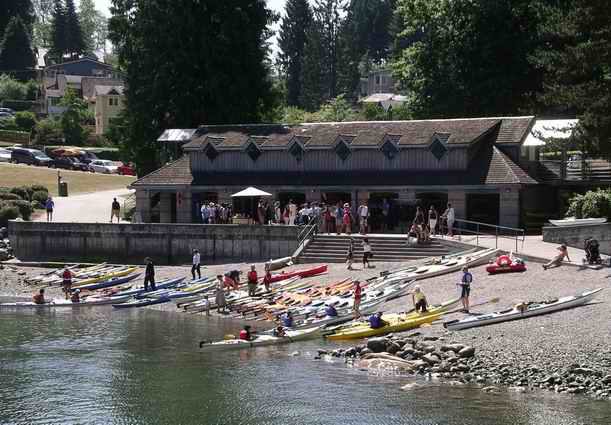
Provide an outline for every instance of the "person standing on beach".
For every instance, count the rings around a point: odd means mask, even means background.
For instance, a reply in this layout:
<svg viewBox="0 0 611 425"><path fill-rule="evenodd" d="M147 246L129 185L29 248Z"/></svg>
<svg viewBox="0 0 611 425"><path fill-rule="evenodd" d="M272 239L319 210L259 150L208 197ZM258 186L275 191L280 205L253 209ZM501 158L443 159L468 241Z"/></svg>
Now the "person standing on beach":
<svg viewBox="0 0 611 425"><path fill-rule="evenodd" d="M470 286L473 280L473 277L469 270L467 266L464 266L462 270L463 272L461 282L456 285L461 287L461 302L463 306L463 310L465 313L469 313L469 306Z"/></svg>
<svg viewBox="0 0 611 425"><path fill-rule="evenodd" d="M353 306L353 310L354 318L355 320L361 317L360 309L360 305L362 296L362 289L358 280L354 281L353 295L354 299Z"/></svg>
<svg viewBox="0 0 611 425"><path fill-rule="evenodd" d="M373 256L372 251L371 245L369 243L368 238L363 238L363 269L367 268L371 268L371 266L369 262L369 259Z"/></svg>
<svg viewBox="0 0 611 425"><path fill-rule="evenodd" d="M53 221L54 202L51 196L49 196L46 201L45 206L47 217L47 222L49 222Z"/></svg>
<svg viewBox="0 0 611 425"><path fill-rule="evenodd" d="M71 290L72 286L72 281L73 273L67 268L69 267L65 267L62 273L62 289L65 295L66 300L70 299Z"/></svg>
<svg viewBox="0 0 611 425"><path fill-rule="evenodd" d="M215 301L217 306L217 310L219 314L225 312L226 305L226 301L224 289L224 279L223 275L218 274L217 277L217 284L215 292Z"/></svg>
<svg viewBox="0 0 611 425"><path fill-rule="evenodd" d="M255 294L257 289L258 278L255 265L251 264L251 269L247 275L248 289L248 295L252 297L256 295Z"/></svg>
<svg viewBox="0 0 611 425"><path fill-rule="evenodd" d="M120 223L120 204L117 200L117 198L113 198L113 201L111 207L111 217L110 222L112 223L113 222L113 218L116 217L117 219L117 223Z"/></svg>
<svg viewBox="0 0 611 425"><path fill-rule="evenodd" d="M201 260L201 256L199 250L197 249L193 249L192 266L192 267L191 271L193 280L197 279L196 278L196 271L197 273L198 279L201 279L201 268L200 264Z"/></svg>
<svg viewBox="0 0 611 425"><path fill-rule="evenodd" d="M347 270L353 270L352 267L353 260L354 254L354 242L353 238L349 238L349 244L346 259L347 266Z"/></svg>
<svg viewBox="0 0 611 425"><path fill-rule="evenodd" d="M549 262L541 266L546 270L549 268L553 266L560 266L560 265L565 257L569 262L571 261L568 254L568 249L566 245L562 244L561 246L556 249L559 251L559 254L553 259Z"/></svg>
<svg viewBox="0 0 611 425"><path fill-rule="evenodd" d="M154 265L151 258L147 257L145 260L146 266L145 270L144 283L144 288L147 293L149 289L149 285L150 283L151 290L154 291L156 290L155 281L155 274Z"/></svg>

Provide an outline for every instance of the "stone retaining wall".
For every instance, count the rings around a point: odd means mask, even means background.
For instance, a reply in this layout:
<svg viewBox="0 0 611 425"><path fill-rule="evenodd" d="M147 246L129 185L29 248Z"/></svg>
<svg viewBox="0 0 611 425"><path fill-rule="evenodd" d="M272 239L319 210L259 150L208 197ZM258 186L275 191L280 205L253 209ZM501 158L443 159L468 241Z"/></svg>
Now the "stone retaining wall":
<svg viewBox="0 0 611 425"><path fill-rule="evenodd" d="M600 254L611 255L611 224L576 226L566 227L550 226L542 228L543 241L560 244L563 243L571 247L583 249L585 239L589 237L597 239L600 245Z"/></svg>
<svg viewBox="0 0 611 425"><path fill-rule="evenodd" d="M122 263L142 263L146 256L152 257L157 264L183 264L191 262L191 250L196 247L201 251L203 263L242 261L262 261L292 255L297 247L298 228L291 226L198 225L186 224L121 224L99 223L54 223L13 221L9 223L9 235L16 257L24 261L60 261L65 262L102 261Z"/></svg>

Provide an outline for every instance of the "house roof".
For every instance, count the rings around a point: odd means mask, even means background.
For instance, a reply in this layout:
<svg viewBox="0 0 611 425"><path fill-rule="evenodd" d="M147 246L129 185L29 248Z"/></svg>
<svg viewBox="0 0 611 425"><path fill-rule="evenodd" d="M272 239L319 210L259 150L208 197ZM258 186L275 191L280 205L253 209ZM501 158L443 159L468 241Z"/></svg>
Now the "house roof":
<svg viewBox="0 0 611 425"><path fill-rule="evenodd" d="M46 70L57 68L62 68L63 66L81 62L86 61L92 62L98 65L111 69L113 69L113 66L109 64L87 57L83 57L85 58L81 58L74 60L51 65L45 67L45 71Z"/></svg>
<svg viewBox="0 0 611 425"><path fill-rule="evenodd" d="M118 85L96 85L94 88L94 94L95 96L100 95L123 95L124 90L124 86Z"/></svg>
<svg viewBox="0 0 611 425"><path fill-rule="evenodd" d="M370 146L376 146L388 135L396 136L399 147L428 145L436 134L447 135L446 144L451 145L468 145L478 140L485 134L496 131L496 144L521 144L526 136L534 120L532 116L525 117L508 117L399 121L336 122L326 123L310 123L295 125L263 124L255 125L221 125L199 126L192 141L182 146L185 151L203 149L210 140L214 141L215 147L220 150L242 148L252 139L261 149L272 148L287 148L294 137L299 137L306 149L322 149L332 147L340 137L352 146L364 148Z"/></svg>
<svg viewBox="0 0 611 425"><path fill-rule="evenodd" d="M292 185L325 185L331 182L335 185L365 186L380 185L397 186L399 181L401 186L422 186L441 185L446 186L471 185L537 184L537 181L532 178L496 146L486 146L480 150L467 170L384 170L383 172L371 170L350 172L335 171L317 172L249 172L245 171L200 173L193 175L188 157L184 156L178 160L163 167L137 180L130 186L137 187L153 186L157 187L223 185L232 186L244 186L245 182L251 185L274 186L284 181L290 181Z"/></svg>

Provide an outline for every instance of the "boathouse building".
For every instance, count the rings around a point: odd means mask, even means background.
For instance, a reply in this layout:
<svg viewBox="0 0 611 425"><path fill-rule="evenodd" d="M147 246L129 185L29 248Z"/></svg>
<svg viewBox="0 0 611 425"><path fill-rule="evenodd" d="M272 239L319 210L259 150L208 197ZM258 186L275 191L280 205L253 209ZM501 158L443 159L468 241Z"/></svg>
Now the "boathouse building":
<svg viewBox="0 0 611 425"><path fill-rule="evenodd" d="M485 118L371 122L316 123L295 125L212 125L190 130L168 130L158 139L161 144L180 144L183 155L178 159L139 179L130 186L136 190L137 212L143 221L197 223L200 219L199 209L203 202L232 203L230 195L248 186L254 186L272 194L274 198L285 204L292 198L295 202L350 202L353 207L367 200L373 212L386 201L394 204L398 209L434 205L442 212L447 202L452 203L458 218L512 227L520 226L521 203L526 192L539 184L525 170L529 152L523 145L535 121L534 116Z"/></svg>

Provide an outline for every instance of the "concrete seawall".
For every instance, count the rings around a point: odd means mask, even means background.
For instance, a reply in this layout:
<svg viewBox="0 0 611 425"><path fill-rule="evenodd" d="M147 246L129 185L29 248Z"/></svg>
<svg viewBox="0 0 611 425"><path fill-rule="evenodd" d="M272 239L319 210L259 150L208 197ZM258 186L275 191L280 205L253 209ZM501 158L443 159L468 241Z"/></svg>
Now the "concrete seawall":
<svg viewBox="0 0 611 425"><path fill-rule="evenodd" d="M191 250L196 247L201 251L203 263L238 261L262 261L291 255L297 247L297 236L299 229L294 226L199 225L187 224L121 224L99 223L52 223L11 221L8 226L10 238L16 257L23 261L55 261L70 262L91 261L128 262L141 263L146 256L152 257L157 264L183 264L191 262Z"/></svg>
<svg viewBox="0 0 611 425"><path fill-rule="evenodd" d="M585 238L594 238L598 240L601 254L611 255L611 224L601 224L599 225L570 226L564 227L554 226L550 226L542 228L543 241L560 244L563 243L571 247L583 249Z"/></svg>

